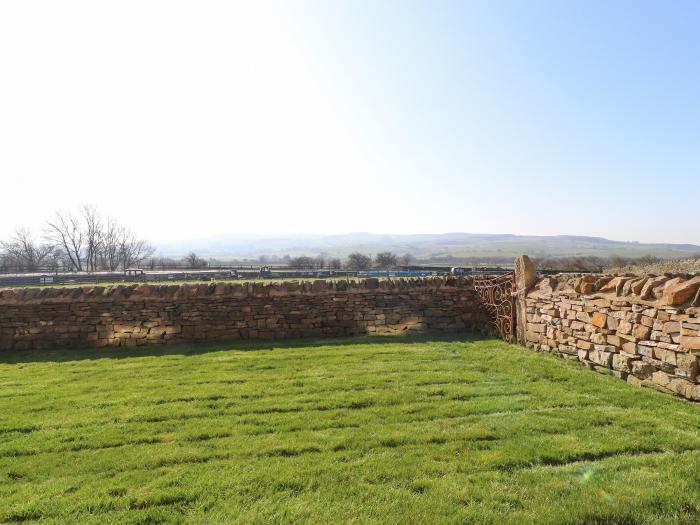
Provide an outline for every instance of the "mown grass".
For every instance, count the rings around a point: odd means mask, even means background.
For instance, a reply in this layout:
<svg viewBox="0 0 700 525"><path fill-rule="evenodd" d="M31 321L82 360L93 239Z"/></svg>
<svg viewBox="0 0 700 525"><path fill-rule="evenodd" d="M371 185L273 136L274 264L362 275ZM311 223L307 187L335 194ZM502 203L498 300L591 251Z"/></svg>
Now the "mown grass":
<svg viewBox="0 0 700 525"><path fill-rule="evenodd" d="M129 350L0 354L0 520L7 522L74 523L514 523L700 523L700 408L654 391L642 390L554 358L492 340L476 341L463 336L411 338L370 337L348 340L177 346Z"/></svg>

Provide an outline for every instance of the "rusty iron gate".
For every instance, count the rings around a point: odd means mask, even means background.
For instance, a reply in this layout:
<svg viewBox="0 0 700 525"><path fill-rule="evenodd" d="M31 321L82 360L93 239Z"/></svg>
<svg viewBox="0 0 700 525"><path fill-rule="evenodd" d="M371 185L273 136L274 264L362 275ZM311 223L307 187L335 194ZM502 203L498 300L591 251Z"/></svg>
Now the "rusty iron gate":
<svg viewBox="0 0 700 525"><path fill-rule="evenodd" d="M510 343L514 342L515 336L516 315L515 298L515 273L492 276L473 276L474 287L480 299L482 310L487 317L489 331L491 335L497 335L504 340Z"/></svg>

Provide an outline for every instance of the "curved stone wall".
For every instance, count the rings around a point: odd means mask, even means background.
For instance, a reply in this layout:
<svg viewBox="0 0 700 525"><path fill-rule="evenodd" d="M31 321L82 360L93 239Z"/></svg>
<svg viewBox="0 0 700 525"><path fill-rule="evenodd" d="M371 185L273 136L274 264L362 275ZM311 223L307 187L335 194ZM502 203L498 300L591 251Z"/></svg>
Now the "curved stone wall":
<svg viewBox="0 0 700 525"><path fill-rule="evenodd" d="M700 346L700 277L647 276L643 277L592 275L576 276L560 275L541 279L526 296L526 341L531 346L582 362L591 368L611 370L617 376L631 383L647 385L694 400L700 400L700 385L698 381Z"/></svg>

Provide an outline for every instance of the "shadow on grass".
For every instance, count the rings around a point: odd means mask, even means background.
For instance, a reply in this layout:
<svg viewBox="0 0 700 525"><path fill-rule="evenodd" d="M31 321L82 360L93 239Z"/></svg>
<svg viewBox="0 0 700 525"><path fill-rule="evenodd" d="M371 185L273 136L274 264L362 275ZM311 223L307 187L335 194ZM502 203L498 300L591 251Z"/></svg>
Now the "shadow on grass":
<svg viewBox="0 0 700 525"><path fill-rule="evenodd" d="M132 347L86 348L71 348L48 350L17 350L0 352L0 364L12 364L42 362L65 362L104 359L118 359L177 355L190 356L223 351L254 351L278 349L308 348L329 346L334 347L363 344L414 344L430 342L472 342L487 339L479 334L468 332L435 332L422 334L376 335L362 335L351 337L274 340L245 340L206 342L178 343Z"/></svg>

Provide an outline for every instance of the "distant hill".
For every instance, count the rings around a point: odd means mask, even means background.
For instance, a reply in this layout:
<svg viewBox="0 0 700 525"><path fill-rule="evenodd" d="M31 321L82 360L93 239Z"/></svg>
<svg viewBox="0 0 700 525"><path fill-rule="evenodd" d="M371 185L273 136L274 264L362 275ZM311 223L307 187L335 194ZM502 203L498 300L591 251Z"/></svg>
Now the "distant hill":
<svg viewBox="0 0 700 525"><path fill-rule="evenodd" d="M524 236L505 234L481 234L459 233L398 235L394 234L351 233L336 235L227 235L159 245L158 252L163 256L178 257L194 250L199 256L222 259L234 259L255 258L261 255L273 256L322 255L329 257L344 257L353 252L372 254L382 251L391 251L398 254L409 253L420 262L507 261L523 253L533 256L564 257L589 256L608 257L615 255L623 257L637 257L649 255L666 259L689 258L700 254L700 246L691 244L650 244L635 242L615 241L597 237L571 236Z"/></svg>

